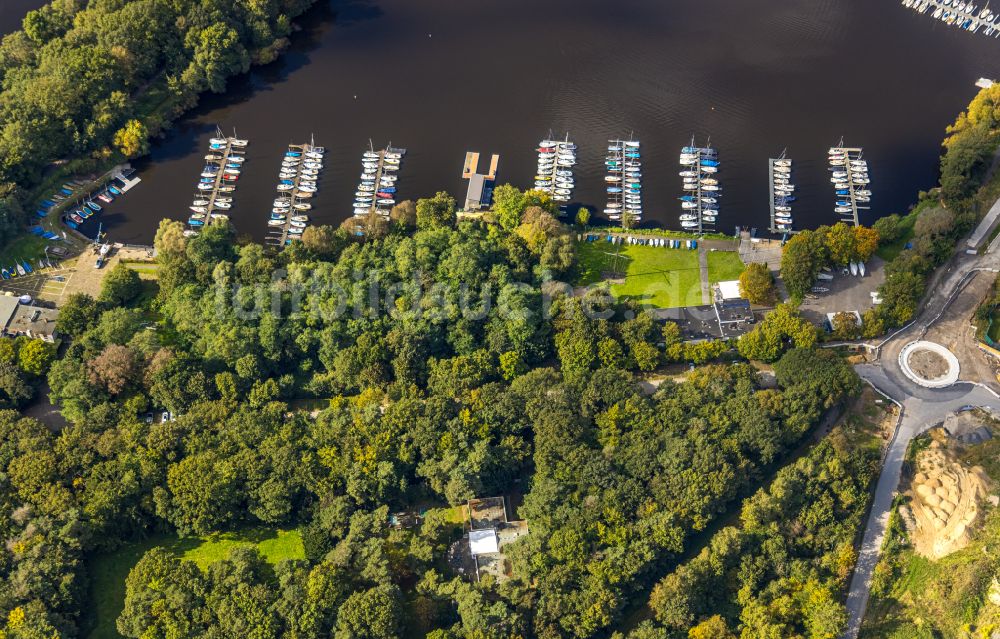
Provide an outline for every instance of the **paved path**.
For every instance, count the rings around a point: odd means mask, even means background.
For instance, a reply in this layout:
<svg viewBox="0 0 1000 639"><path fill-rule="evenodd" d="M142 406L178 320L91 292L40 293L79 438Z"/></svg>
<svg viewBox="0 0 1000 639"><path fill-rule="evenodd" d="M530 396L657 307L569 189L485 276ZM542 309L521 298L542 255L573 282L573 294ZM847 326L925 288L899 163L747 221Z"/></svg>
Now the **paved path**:
<svg viewBox="0 0 1000 639"><path fill-rule="evenodd" d="M918 319L904 330L892 336L880 346L876 363L855 366L859 374L902 407L902 415L895 435L886 452L846 603L849 615L848 625L841 639L857 639L869 598L872 574L880 556L887 524L900 479L905 454L913 438L942 423L948 415L966 406L978 406L1000 411L1000 396L985 386L962 382L945 389L928 389L915 384L904 375L898 363L898 354L906 344L925 335L930 328L949 311L952 302L967 282L977 271L1000 269L1000 251L993 251L981 256L959 255L943 273L934 278L929 296Z"/></svg>
<svg viewBox="0 0 1000 639"><path fill-rule="evenodd" d="M698 255L700 274L700 279L702 302L704 306L712 303L710 292L707 252L704 246L698 248Z"/></svg>

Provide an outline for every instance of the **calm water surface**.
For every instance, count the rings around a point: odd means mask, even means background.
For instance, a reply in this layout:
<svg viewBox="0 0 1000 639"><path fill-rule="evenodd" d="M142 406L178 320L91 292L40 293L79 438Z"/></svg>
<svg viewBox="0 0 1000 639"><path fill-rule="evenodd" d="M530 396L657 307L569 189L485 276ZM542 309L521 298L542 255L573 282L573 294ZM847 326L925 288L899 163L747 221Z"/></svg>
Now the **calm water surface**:
<svg viewBox="0 0 1000 639"><path fill-rule="evenodd" d="M462 199L466 184L460 177L466 150L501 154L499 181L528 187L534 173L534 146L550 132L570 132L580 148L576 202L604 210L603 151L608 137L634 134L643 141L646 223L677 228L679 187L677 155L693 134L720 149L724 195L718 229L729 233L737 225L767 227L767 158L786 149L795 162L800 198L794 213L799 228L834 222L833 195L825 162L826 149L843 137L848 145L864 147L871 166L873 203L866 220L907 209L917 190L934 185L943 130L974 95L977 77L1000 77L1000 41L957 31L901 6L897 0L701 0L514 0L458 3L453 0L327 0L299 20L304 29L284 59L232 82L227 95L209 97L137 166L144 182L101 216L112 240L148 242L162 216L185 219L209 139L217 126L250 139L249 156L235 199L233 218L240 231L263 238L282 151L287 143L314 139L329 150L313 221L336 224L349 215L360 168L360 155L370 139L410 149L401 172L398 198L417 198L445 189Z"/></svg>

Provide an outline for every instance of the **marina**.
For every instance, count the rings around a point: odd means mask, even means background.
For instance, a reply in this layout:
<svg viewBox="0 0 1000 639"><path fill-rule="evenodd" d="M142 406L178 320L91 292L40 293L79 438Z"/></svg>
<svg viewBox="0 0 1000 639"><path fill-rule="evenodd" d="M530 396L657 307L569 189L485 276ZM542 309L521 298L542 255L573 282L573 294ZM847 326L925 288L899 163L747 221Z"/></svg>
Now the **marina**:
<svg viewBox="0 0 1000 639"><path fill-rule="evenodd" d="M307 144L289 144L282 161L277 188L277 195L272 204L268 225L267 244L284 247L296 239L300 239L310 219L309 214L313 207L312 200L317 192L319 179L323 166L325 148L316 146L313 141Z"/></svg>
<svg viewBox="0 0 1000 639"><path fill-rule="evenodd" d="M840 221L856 226L860 225L859 211L870 209L871 194L867 160L863 159L863 148L843 147L843 138L838 145L829 149L828 154L831 176L830 180L835 190L835 204L834 211Z"/></svg>
<svg viewBox="0 0 1000 639"><path fill-rule="evenodd" d="M792 181L793 161L787 157L787 151L783 151L777 158L770 158L768 164L770 201L770 223L769 230L784 237L795 232L793 228L792 203L796 200L795 187Z"/></svg>
<svg viewBox="0 0 1000 639"><path fill-rule="evenodd" d="M549 194L563 212L566 206L571 199L575 183L573 173L573 168L577 163L577 148L567 133L564 140L557 141L550 139L543 140L539 143L537 169L534 185L535 190Z"/></svg>
<svg viewBox="0 0 1000 639"><path fill-rule="evenodd" d="M706 147L697 147L693 137L689 146L682 148L679 160L681 170L679 174L682 179L684 195L680 196L682 211L679 219L681 227L685 230L698 233L713 232L720 212L718 202L722 194L717 175L720 168L717 150L711 147L710 141Z"/></svg>
<svg viewBox="0 0 1000 639"><path fill-rule="evenodd" d="M921 14L929 15L933 18L960 29L975 33L980 32L984 35L995 38L1000 37L1000 11L994 12L989 6L989 1L982 7L972 2L966 2L962 0L902 0L903 6L914 10Z"/></svg>
<svg viewBox="0 0 1000 639"><path fill-rule="evenodd" d="M234 137L224 137L218 127L216 137L209 139L209 152L204 158L205 162L201 174L187 220L188 230L184 232L189 235L197 234L203 227L211 224L229 220L229 213L233 205L233 194L236 189L236 183L240 178L245 160L245 150L248 144L247 140Z"/></svg>
<svg viewBox="0 0 1000 639"><path fill-rule="evenodd" d="M542 64L525 49L508 52L488 91L469 96L467 79L482 71L482 56L462 56L485 37L501 41L511 14L534 15L517 36L531 42L548 42L550 25L580 8L568 0L540 4L517 0L503 8L487 3L462 7L431 4L421 12L402 0L379 0L383 14L368 20L335 20L324 11L314 12L291 39L290 56L234 79L225 95L204 94L199 106L151 145L151 156L132 162L144 183L110 205L99 215L114 239L137 243L150 242L162 217L187 220L192 175L217 124L252 141L234 202L259 220L250 225L234 217L241 231L261 241L268 229L259 216L274 199L275 162L289 142L308 141L311 132L328 150L320 203L309 224L338 226L349 216L358 178L357 159L372 137L406 146L404 197L415 199L448 190L462 204L468 184L461 176L466 150L483 151L481 171L487 173L491 152L505 159L499 181L530 188L537 170L535 154L527 154L551 128L557 140L568 130L579 148L569 213L584 205L602 222L606 194L604 161L607 139L641 131L644 169L642 226L678 228L677 183L670 179L678 151L696 132L702 144L709 133L725 161L725 217L717 228L769 227L768 186L764 161L787 145L795 161L794 228L811 228L831 222L827 164L821 154L846 132L879 176L878 198L860 217L866 225L882 214L907 210L915 192L934 185L943 128L972 100L977 77L1000 78L1000 63L993 38L973 37L894 3L831 0L782 5L783 20L761 21L775 6L762 0L727 1L689 5L681 12L668 5L642 5L652 30L632 33L626 50L598 56L581 41L602 41L625 26L625 13L608 5L588 5L576 24L581 40ZM417 86L438 85L438 94L411 117L401 117L400 107L385 98L386 81L370 70L380 65ZM852 76L852 93L872 95L890 77L898 89L863 108L845 109L842 84L830 82L848 59L865 59L865 73ZM702 43L695 36L704 26L760 64L749 67L733 65L721 49L690 56ZM406 19L428 25L419 51L406 51ZM643 61L651 83L621 73L632 56ZM761 91L764 86L796 87L793 110L784 91ZM943 37L951 54L942 57L927 43ZM773 55L773 49L797 52L798 65ZM295 116L274 118L275 111L295 104ZM925 100L927 82L939 87L937 100ZM476 38L466 27L471 21L482 30ZM885 39L888 30L898 38L891 48ZM519 96L512 106L500 96Z"/></svg>
<svg viewBox="0 0 1000 639"><path fill-rule="evenodd" d="M397 182L402 161L406 153L406 149L392 147L391 143L384 149L375 152L373 144L369 140L369 149L362 154L362 173L354 197L353 216L362 217L375 213L387 218L392 208L397 202Z"/></svg>
<svg viewBox="0 0 1000 639"><path fill-rule="evenodd" d="M609 220L621 222L622 226L629 228L641 223L643 214L642 197L642 180L641 143L630 135L629 139L613 139L608 141L607 152L605 160L607 203L604 213Z"/></svg>

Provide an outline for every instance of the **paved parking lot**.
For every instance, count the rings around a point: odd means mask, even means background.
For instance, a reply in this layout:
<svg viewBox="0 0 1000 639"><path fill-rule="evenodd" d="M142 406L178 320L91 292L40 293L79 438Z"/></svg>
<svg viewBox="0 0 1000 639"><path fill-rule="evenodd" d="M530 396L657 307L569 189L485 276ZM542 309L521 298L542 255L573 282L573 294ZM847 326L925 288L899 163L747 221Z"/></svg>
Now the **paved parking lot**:
<svg viewBox="0 0 1000 639"><path fill-rule="evenodd" d="M816 286L831 289L827 292L811 294L802 302L801 309L804 316L817 325L823 325L828 313L857 311L862 314L874 306L870 294L878 289L885 280L884 262L875 256L866 266L866 277L855 277L838 270L834 270L828 274L834 276L832 281L817 281Z"/></svg>

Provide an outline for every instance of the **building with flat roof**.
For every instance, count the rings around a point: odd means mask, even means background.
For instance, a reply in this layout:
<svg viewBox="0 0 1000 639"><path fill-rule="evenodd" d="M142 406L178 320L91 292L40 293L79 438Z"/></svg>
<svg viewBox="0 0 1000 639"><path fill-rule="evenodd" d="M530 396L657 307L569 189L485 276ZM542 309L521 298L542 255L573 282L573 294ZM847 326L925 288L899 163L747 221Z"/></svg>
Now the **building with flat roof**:
<svg viewBox="0 0 1000 639"><path fill-rule="evenodd" d="M510 576L509 564L503 552L504 547L527 534L528 530L527 522L522 520L509 521L507 516L506 501L503 497L490 497L492 498L475 499L468 501L469 528L468 541L470 557L475 565L475 575L477 580L484 574L490 574L502 581Z"/></svg>
<svg viewBox="0 0 1000 639"><path fill-rule="evenodd" d="M469 183L463 210L469 212L475 212L487 208L491 205L499 161L499 155L494 154L491 159L490 166L487 173L479 173L479 165L480 153L468 151L463 172L463 178L468 179Z"/></svg>
<svg viewBox="0 0 1000 639"><path fill-rule="evenodd" d="M0 329L3 335L11 337L26 336L31 338L54 342L56 337L55 325L58 314L58 310L39 307L28 303L24 303L17 297L6 295L0 295Z"/></svg>

